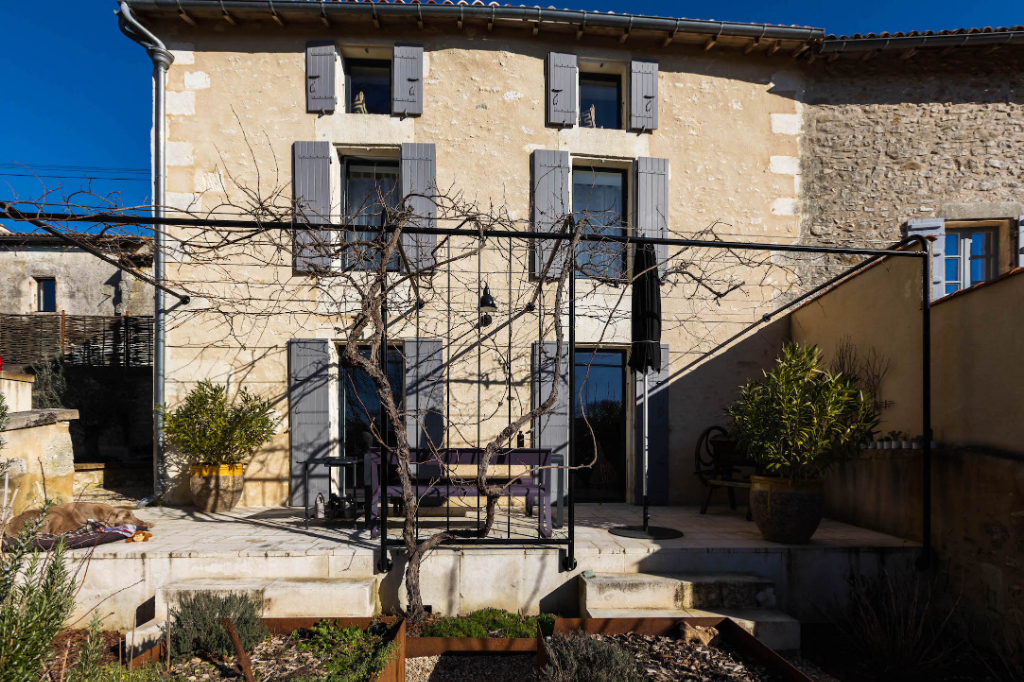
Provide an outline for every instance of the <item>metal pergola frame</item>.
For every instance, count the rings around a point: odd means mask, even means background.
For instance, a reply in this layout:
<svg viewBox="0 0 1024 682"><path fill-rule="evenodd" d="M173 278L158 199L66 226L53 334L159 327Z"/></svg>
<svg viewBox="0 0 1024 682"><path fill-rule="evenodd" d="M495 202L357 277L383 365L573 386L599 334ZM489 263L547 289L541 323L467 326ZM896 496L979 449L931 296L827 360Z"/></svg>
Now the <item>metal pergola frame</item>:
<svg viewBox="0 0 1024 682"><path fill-rule="evenodd" d="M922 469L923 486L922 550L916 564L919 570L930 568L932 556L931 529L931 458L932 454L931 399L931 251L929 239L919 235L910 236L888 248L847 247L608 235L580 235L580 241L610 242L733 250L864 256L868 258L762 317L699 358L696 362L707 358L758 326L769 321L780 313L829 289L847 278L884 258L921 258L922 310L922 411L923 448ZM21 213L7 203L0 203L0 207L11 219L29 222L54 234L61 234L45 222L87 222L119 225L205 227L253 229L258 231L310 229L346 230L349 226L343 223L308 223L304 222L155 217L104 212L95 214L38 212L30 214ZM473 546L531 546L564 546L566 551L562 561L563 571L575 570L574 462L575 366L575 274L569 277L568 383L569 387L569 430L565 465L568 471L568 530L566 538L475 538L454 540L453 544ZM574 238L571 233L500 230L476 230L464 227L444 228L409 225L401 228L403 233L446 236L461 236L479 239L565 240ZM389 570L388 546L402 546L402 540L389 538L387 532L387 497L382 494L380 511L381 539L379 567L383 571ZM381 456L381 488L386 492L387 478L387 457ZM383 347L387 348L386 302L384 308ZM189 297L171 291L185 305ZM380 230L389 232L400 228L384 225ZM912 244L920 245L920 250L906 250ZM79 247L78 242L67 237L68 241ZM166 289L162 281L153 285Z"/></svg>

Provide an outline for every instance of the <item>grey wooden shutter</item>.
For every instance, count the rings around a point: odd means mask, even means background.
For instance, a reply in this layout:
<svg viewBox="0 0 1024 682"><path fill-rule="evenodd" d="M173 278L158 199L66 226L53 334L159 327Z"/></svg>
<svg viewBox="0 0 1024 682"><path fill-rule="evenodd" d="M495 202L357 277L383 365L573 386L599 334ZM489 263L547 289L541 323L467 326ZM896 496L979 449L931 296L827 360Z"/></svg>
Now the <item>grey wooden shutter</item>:
<svg viewBox="0 0 1024 682"><path fill-rule="evenodd" d="M1024 214L1018 218L1017 225L1016 252L1013 258L1011 258L1011 267L1024 267Z"/></svg>
<svg viewBox="0 0 1024 682"><path fill-rule="evenodd" d="M917 235L935 238L931 241L932 255L932 285L931 300L936 300L945 296L944 282L945 230L944 219L938 218L908 220L904 230L905 236Z"/></svg>
<svg viewBox="0 0 1024 682"><path fill-rule="evenodd" d="M332 41L313 41L307 43L305 56L306 68L306 103L308 112L333 112L336 108L335 82L336 78L336 44Z"/></svg>
<svg viewBox="0 0 1024 682"><path fill-rule="evenodd" d="M560 232L563 228L563 220L569 213L569 152L553 150L535 150L532 155L533 209L533 230L539 232ZM547 274L551 277L558 277L564 265L568 245L565 240L535 240L531 254L531 272L536 278L542 274L552 253L556 255Z"/></svg>
<svg viewBox="0 0 1024 682"><path fill-rule="evenodd" d="M288 348L288 376L291 490L290 502L292 506L302 506L304 499L303 462L313 457L324 457L330 455L329 382L329 341L325 339L291 339ZM310 469L309 504L313 503L317 494L321 493L328 497L330 492L330 472L326 467L317 466Z"/></svg>
<svg viewBox="0 0 1024 682"><path fill-rule="evenodd" d="M443 345L440 339L417 338L405 342L405 406L408 443L410 447L437 449L443 446L444 426Z"/></svg>
<svg viewBox="0 0 1024 682"><path fill-rule="evenodd" d="M554 455L561 455L566 458L568 454L568 400L569 396L568 377L568 347L563 345L562 365L557 372L555 366L556 341L544 341L532 343L532 358L533 378L532 383L533 407L536 408L543 404L549 396L555 381L558 381L558 395L551 409L533 421L533 446L539 448L550 448ZM563 464L569 464L568 459L562 459Z"/></svg>
<svg viewBox="0 0 1024 682"><path fill-rule="evenodd" d="M331 234L329 230L313 230L302 227L302 223L325 223L330 221L330 172L331 154L330 143L325 142L294 142L293 147L293 193L296 227L293 242L293 262L295 270L302 272L329 269L331 260L330 248Z"/></svg>
<svg viewBox="0 0 1024 682"><path fill-rule="evenodd" d="M393 53L392 72L392 115L409 116L420 116L423 111L423 48L416 46L396 46Z"/></svg>
<svg viewBox="0 0 1024 682"><path fill-rule="evenodd" d="M669 164L667 159L639 157L636 164L636 224L639 237L663 238L668 238L668 186ZM667 267L668 245L660 244L655 246L658 263L659 276L664 276Z"/></svg>
<svg viewBox="0 0 1024 682"><path fill-rule="evenodd" d="M407 206L413 213L408 225L429 228L436 227L436 146L431 143L403 143L401 147L401 195ZM437 241L437 235L415 234L403 234L401 240L402 246L413 268L418 270L431 267L434 260L434 251Z"/></svg>
<svg viewBox="0 0 1024 682"><path fill-rule="evenodd" d="M548 125L566 126L570 127L576 125L579 117L578 110L578 95L577 91L578 71L576 55L552 52L548 54L547 67L547 90L546 113Z"/></svg>
<svg viewBox="0 0 1024 682"><path fill-rule="evenodd" d="M649 408L648 473L648 495L651 504L668 504L669 500L669 376L669 346L664 344L661 347L661 370L648 375ZM645 408L643 404L643 373L634 372L635 386L635 478L634 499L637 504L643 503L643 412Z"/></svg>
<svg viewBox="0 0 1024 682"><path fill-rule="evenodd" d="M634 60L631 63L630 86L630 122L629 129L634 130L655 130L658 126L658 62Z"/></svg>

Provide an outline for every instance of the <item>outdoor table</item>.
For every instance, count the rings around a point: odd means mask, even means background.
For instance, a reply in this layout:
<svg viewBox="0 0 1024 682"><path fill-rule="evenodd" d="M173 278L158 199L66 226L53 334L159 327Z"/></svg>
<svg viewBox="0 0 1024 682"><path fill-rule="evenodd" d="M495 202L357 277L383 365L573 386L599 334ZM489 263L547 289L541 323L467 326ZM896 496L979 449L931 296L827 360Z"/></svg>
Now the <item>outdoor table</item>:
<svg viewBox="0 0 1024 682"><path fill-rule="evenodd" d="M322 465L328 468L328 472L333 468L340 468L340 486L341 495L344 495L348 488L347 483L347 472L351 468L352 489L355 494L357 479L357 472L356 467L363 464L363 458L339 457L310 458L302 462L304 481L303 495L304 499L304 527L308 529L309 513L309 470L311 465ZM364 492L364 498L369 497Z"/></svg>

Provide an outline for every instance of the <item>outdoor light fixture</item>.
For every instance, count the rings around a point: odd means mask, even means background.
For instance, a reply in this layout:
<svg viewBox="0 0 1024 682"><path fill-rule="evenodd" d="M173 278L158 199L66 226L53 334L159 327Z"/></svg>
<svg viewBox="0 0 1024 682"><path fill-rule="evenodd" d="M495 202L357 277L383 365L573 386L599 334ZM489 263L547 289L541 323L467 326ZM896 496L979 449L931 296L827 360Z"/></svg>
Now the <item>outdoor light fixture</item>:
<svg viewBox="0 0 1024 682"><path fill-rule="evenodd" d="M479 309L482 314L480 320L481 326L487 326L491 324L493 320L490 314L499 311L495 300L491 294L488 285L485 283L484 291L480 298L479 305Z"/></svg>

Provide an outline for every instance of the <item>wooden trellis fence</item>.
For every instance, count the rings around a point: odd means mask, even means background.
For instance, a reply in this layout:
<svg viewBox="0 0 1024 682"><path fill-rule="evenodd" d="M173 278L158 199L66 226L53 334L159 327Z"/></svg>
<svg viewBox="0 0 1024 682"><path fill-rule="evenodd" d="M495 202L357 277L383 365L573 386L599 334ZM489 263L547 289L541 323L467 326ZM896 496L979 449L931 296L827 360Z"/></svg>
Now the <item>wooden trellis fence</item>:
<svg viewBox="0 0 1024 682"><path fill-rule="evenodd" d="M0 357L5 365L30 365L62 359L65 364L81 366L110 366L139 367L152 365L153 321L152 316L136 317L68 315L61 314L0 314Z"/></svg>

